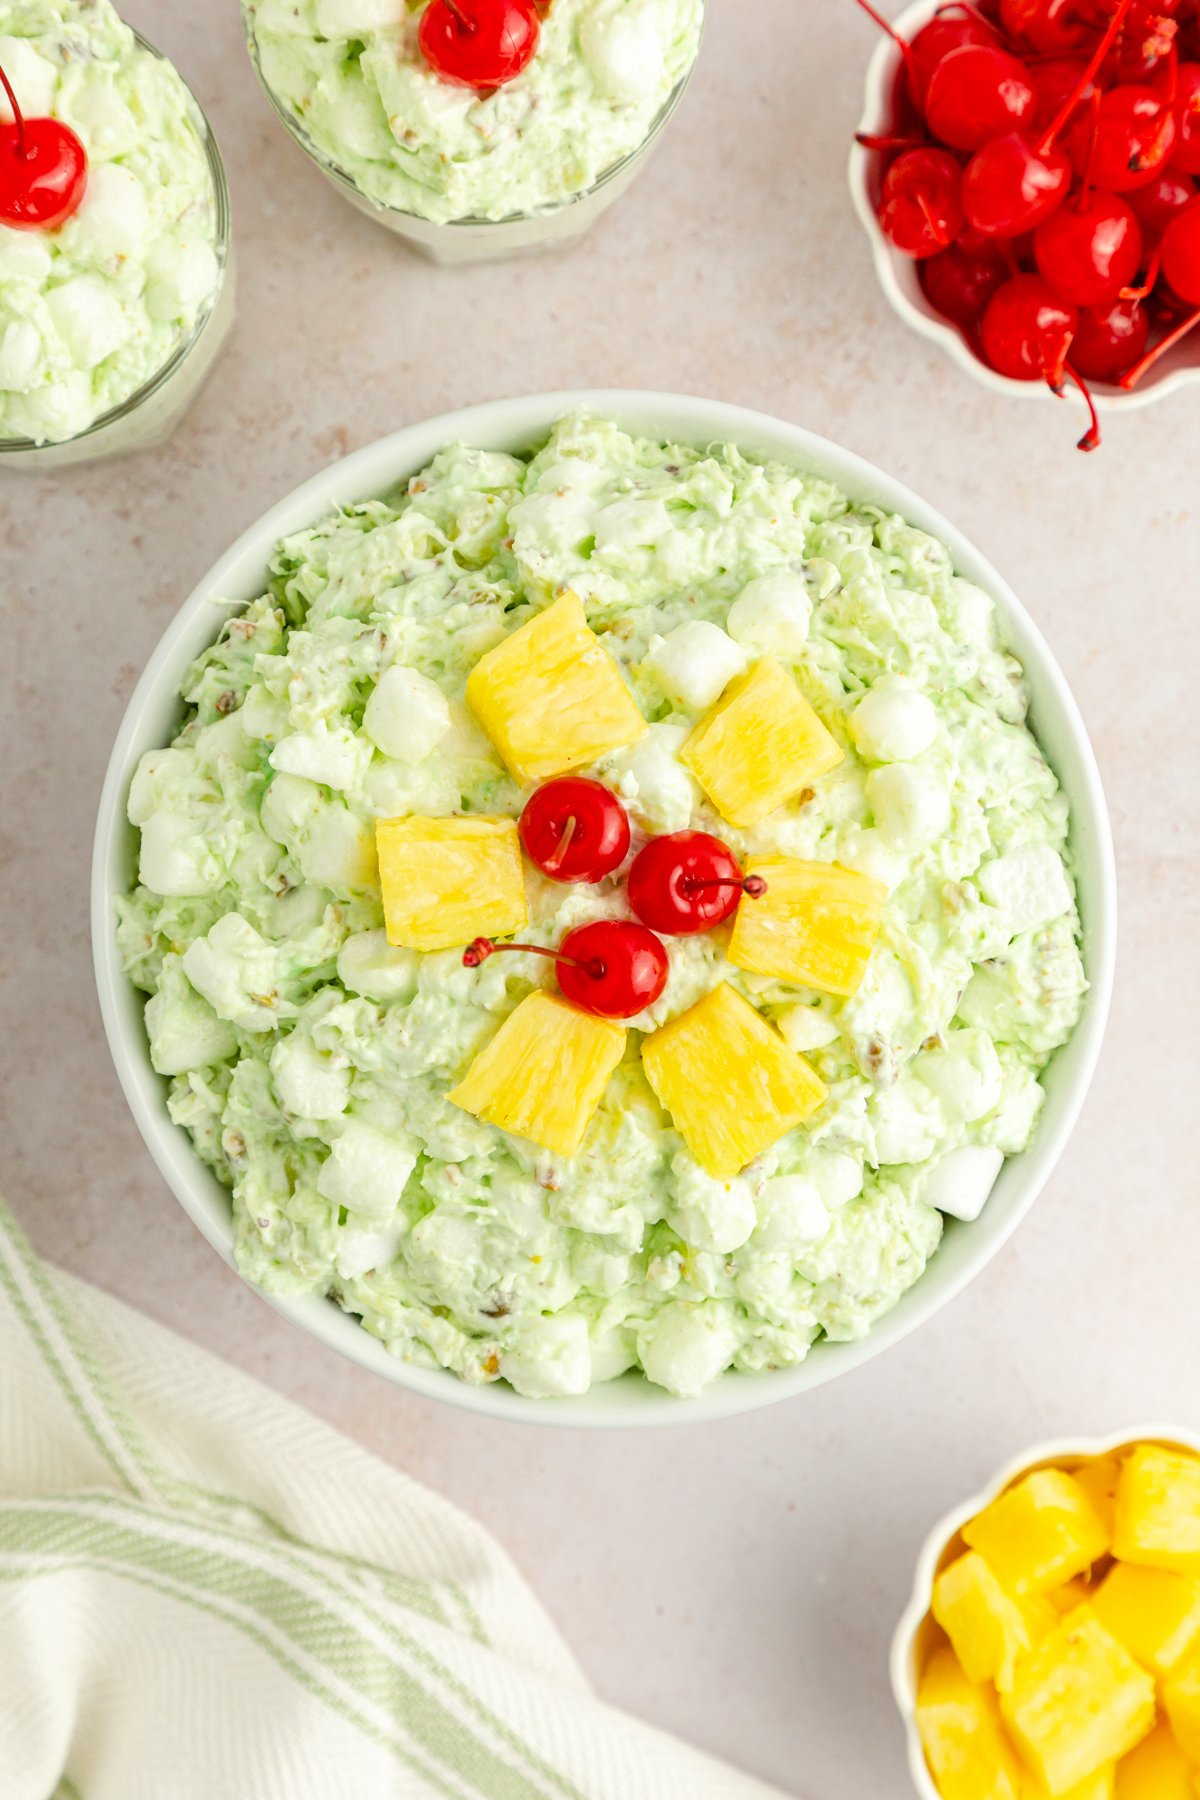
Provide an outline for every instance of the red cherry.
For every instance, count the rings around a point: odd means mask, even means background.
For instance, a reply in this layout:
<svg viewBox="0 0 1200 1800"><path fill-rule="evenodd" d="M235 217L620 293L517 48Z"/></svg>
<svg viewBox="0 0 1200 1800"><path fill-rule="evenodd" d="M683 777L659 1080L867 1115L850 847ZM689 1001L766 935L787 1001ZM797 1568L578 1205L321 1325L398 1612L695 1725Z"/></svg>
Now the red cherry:
<svg viewBox="0 0 1200 1800"><path fill-rule="evenodd" d="M977 151L968 164L962 179L962 201L966 219L984 236L1011 238L1033 229L1063 202L1071 185L1071 164L1069 158L1053 145L1041 148L1029 134L1011 132L995 138Z"/></svg>
<svg viewBox="0 0 1200 1800"><path fill-rule="evenodd" d="M981 331L985 360L998 372L1016 380L1045 380L1058 387L1061 383L1064 366L1078 322L1077 307L1059 298L1041 276L1020 273L1007 280L994 294L983 316Z"/></svg>
<svg viewBox="0 0 1200 1800"><path fill-rule="evenodd" d="M760 877L745 877L731 851L719 839L699 831L687 830L650 840L636 856L629 872L628 896L631 909L658 932L675 935L698 934L724 921L735 912L743 893L756 899L766 892L766 883Z"/></svg>
<svg viewBox="0 0 1200 1800"><path fill-rule="evenodd" d="M1115 64L1118 81L1124 83L1144 82L1154 77L1176 55L1175 42L1178 31L1178 23L1161 12L1134 6L1118 47Z"/></svg>
<svg viewBox="0 0 1200 1800"><path fill-rule="evenodd" d="M1079 47L1087 40L1089 28L1074 0L1001 0L1000 15L1005 30L1037 51L1049 55L1061 55Z"/></svg>
<svg viewBox="0 0 1200 1800"><path fill-rule="evenodd" d="M1080 311L1078 327L1070 348L1071 362L1085 378L1113 382L1142 355L1148 339L1149 321L1145 308L1137 300L1119 299L1110 306L1096 309L1086 308Z"/></svg>
<svg viewBox="0 0 1200 1800"><path fill-rule="evenodd" d="M526 804L519 823L520 839L531 862L551 879L566 883L596 883L617 869L624 860L630 845L630 824L625 810L617 796L597 781L582 777L563 777L538 789Z"/></svg>
<svg viewBox="0 0 1200 1800"><path fill-rule="evenodd" d="M1134 279L1141 261L1142 233L1132 207L1118 196L1094 191L1063 206L1038 226L1034 236L1034 256L1040 273L1060 297L1082 306L1098 306L1116 299L1122 289Z"/></svg>
<svg viewBox="0 0 1200 1800"><path fill-rule="evenodd" d="M1037 125L1047 127L1057 118L1070 97L1076 95L1071 107L1072 117L1079 107L1088 102L1095 87L1090 80L1080 87L1080 78L1086 68L1082 61L1067 59L1054 59L1030 67L1030 76L1035 89L1036 107L1034 117Z"/></svg>
<svg viewBox="0 0 1200 1800"><path fill-rule="evenodd" d="M1007 259L995 248L965 249L960 240L920 265L920 276L923 288L932 306L944 317L963 327L970 327L977 323L992 295L1011 272Z"/></svg>
<svg viewBox="0 0 1200 1800"><path fill-rule="evenodd" d="M1195 196L1173 218L1164 233L1162 241L1162 270L1170 287L1177 296L1191 306L1200 306L1200 196Z"/></svg>
<svg viewBox="0 0 1200 1800"><path fill-rule="evenodd" d="M1021 62L1000 48L970 43L949 53L935 68L928 84L925 111L929 129L938 140L958 150L975 150L991 138L1025 123L1034 113L1036 98L1029 72Z"/></svg>
<svg viewBox="0 0 1200 1800"><path fill-rule="evenodd" d="M971 45L999 47L1000 39L993 27L977 13L964 7L960 12L944 11L934 16L911 40L910 78L915 82L917 103L924 105L932 75L944 58L959 48Z"/></svg>
<svg viewBox="0 0 1200 1800"><path fill-rule="evenodd" d="M932 256L952 242L964 222L960 199L961 176L958 163L949 152L930 147L905 150L889 167L884 178L878 220L885 235L903 253L916 258Z"/></svg>
<svg viewBox="0 0 1200 1800"><path fill-rule="evenodd" d="M627 921L601 920L572 929L557 950L517 943L498 944L487 938L478 938L462 953L464 966L475 968L498 951L540 955L555 960L557 981L564 997L587 1013L614 1019L630 1018L655 1003L664 990L669 974L669 959L660 940L642 925Z"/></svg>
<svg viewBox="0 0 1200 1800"><path fill-rule="evenodd" d="M1183 63L1178 66L1176 80L1176 112L1177 134L1171 157L1171 166L1188 174L1200 174L1200 63Z"/></svg>
<svg viewBox="0 0 1200 1800"><path fill-rule="evenodd" d="M70 217L81 203L87 183L88 162L85 147L74 131L62 121L50 118L25 119L7 75L0 68L0 81L13 113L13 120L0 126L0 223L17 229L53 229Z"/></svg>
<svg viewBox="0 0 1200 1800"><path fill-rule="evenodd" d="M1161 171L1146 185L1131 192L1129 202L1141 222L1144 238L1154 239L1160 236L1177 212L1181 210L1196 193L1196 186L1187 175L1172 167Z"/></svg>
<svg viewBox="0 0 1200 1800"><path fill-rule="evenodd" d="M533 0L430 0L419 26L419 44L428 64L447 82L479 89L494 89L512 80L528 65L537 48L540 30L539 15Z"/></svg>
<svg viewBox="0 0 1200 1800"><path fill-rule="evenodd" d="M1117 86L1101 96L1094 121L1081 119L1071 131L1069 145L1076 168L1082 172L1090 160L1091 176L1096 185L1112 192L1124 192L1149 183L1167 162L1176 138L1176 120L1169 103L1152 88L1134 85Z"/></svg>

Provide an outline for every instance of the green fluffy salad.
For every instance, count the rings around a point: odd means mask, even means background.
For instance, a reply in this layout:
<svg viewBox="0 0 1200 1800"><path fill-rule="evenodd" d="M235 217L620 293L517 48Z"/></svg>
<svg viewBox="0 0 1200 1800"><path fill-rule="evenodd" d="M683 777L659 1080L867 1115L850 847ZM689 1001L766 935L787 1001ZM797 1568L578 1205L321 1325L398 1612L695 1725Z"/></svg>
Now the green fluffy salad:
<svg viewBox="0 0 1200 1800"><path fill-rule="evenodd" d="M106 0L0 0L0 60L26 117L58 117L78 135L88 156L87 184L80 207L56 230L0 229L0 437L59 443L77 436L144 386L197 328L213 304L220 280L216 193L205 144L206 128L194 100L172 65L139 43ZM7 101L0 99L0 119L12 117Z"/></svg>
<svg viewBox="0 0 1200 1800"><path fill-rule="evenodd" d="M669 98L696 61L703 24L704 0L556 0L542 13L537 53L517 77L485 94L445 81L426 61L417 39L425 0L243 0L248 35L263 81L278 105L322 158L348 178L369 201L438 223L470 218L491 220L554 209L587 191L605 172L641 147Z"/></svg>
<svg viewBox="0 0 1200 1800"><path fill-rule="evenodd" d="M450 445L396 494L340 510L277 545L265 593L235 610L182 684L187 719L171 745L141 758L127 807L140 836L139 883L118 901L120 946L129 976L147 993L146 1028L171 1115L231 1194L239 1268L273 1293L330 1295L401 1358L537 1396L576 1394L634 1368L675 1394L695 1394L728 1367L747 1372L796 1366L818 1339L858 1339L917 1280L940 1243L944 1214L976 1218L1005 1159L1028 1146L1044 1099L1038 1076L1078 1020L1085 987L1064 794L1029 728L1023 671L998 637L993 605L928 534L809 475L720 445L702 450L635 437L602 418L570 415L529 458ZM467 1114L447 1098L475 1054L553 966L535 956L499 955L470 970L458 949L424 955L388 946L371 848L377 818L519 813L525 798L464 705L465 681L479 657L568 588L576 593L649 724L645 737L588 769L623 797L635 837L694 826L720 835L738 855L781 853L862 870L888 886L882 931L857 993L842 1001L745 973L727 962L728 929L668 940L671 970L664 996L639 1018L579 1154L564 1159ZM729 1181L704 1173L654 1098L640 1064L640 1039L723 981L748 998L812 1064L830 1091L823 1107ZM788 667L845 752L839 767L748 831L719 820L678 755L684 738L733 672L764 653ZM529 932L549 946L582 921L627 915L620 872L595 886L562 886L528 871Z"/></svg>

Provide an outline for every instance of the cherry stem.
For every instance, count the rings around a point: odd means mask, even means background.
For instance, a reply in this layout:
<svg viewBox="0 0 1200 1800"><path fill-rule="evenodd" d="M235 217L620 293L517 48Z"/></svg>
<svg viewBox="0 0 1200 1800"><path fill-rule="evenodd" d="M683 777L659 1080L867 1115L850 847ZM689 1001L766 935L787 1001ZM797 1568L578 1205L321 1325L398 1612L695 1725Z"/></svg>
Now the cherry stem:
<svg viewBox="0 0 1200 1800"><path fill-rule="evenodd" d="M1154 364L1188 334L1200 321L1200 307L1162 339L1121 377L1118 385L1123 389L1130 391Z"/></svg>
<svg viewBox="0 0 1200 1800"><path fill-rule="evenodd" d="M695 877L684 877L680 884L681 890L684 894L689 896L706 889L729 887L738 887L749 897L754 899L761 898L768 891L768 884L764 877L751 875L743 878L737 877L702 879Z"/></svg>
<svg viewBox="0 0 1200 1800"><path fill-rule="evenodd" d="M934 214L927 196L919 191L914 197L932 236L939 249L946 249L952 241Z"/></svg>
<svg viewBox="0 0 1200 1800"><path fill-rule="evenodd" d="M1077 205L1077 211L1082 214L1090 197L1093 169L1098 133L1099 111L1101 99L1100 89L1093 89L1090 111L1090 130L1087 154Z"/></svg>
<svg viewBox="0 0 1200 1800"><path fill-rule="evenodd" d="M1087 384L1069 361L1064 361L1061 373L1076 386L1084 398L1090 417L1089 428L1078 442L1077 448L1085 452L1090 452L1098 448L1101 442L1101 433L1099 419L1091 392ZM1054 390L1059 396L1063 397L1061 384Z"/></svg>
<svg viewBox="0 0 1200 1800"><path fill-rule="evenodd" d="M895 29L885 17L871 4L871 0L857 0L857 4L867 15L896 45L900 51L915 93L918 85L917 80L918 71L911 46Z"/></svg>
<svg viewBox="0 0 1200 1800"><path fill-rule="evenodd" d="M474 34L478 27L478 21L471 18L462 11L456 0L444 0L444 4L462 29L470 35Z"/></svg>
<svg viewBox="0 0 1200 1800"><path fill-rule="evenodd" d="M23 160L27 155L26 129L24 117L15 92L10 80L2 66L0 66L0 82L7 97L14 116L18 137L18 154Z"/></svg>
<svg viewBox="0 0 1200 1800"><path fill-rule="evenodd" d="M1046 155L1053 148L1055 141L1075 110L1081 96L1095 77L1122 28L1133 0L1121 0L1107 29L1056 118L1052 122L1038 147L1041 154Z"/></svg>
<svg viewBox="0 0 1200 1800"><path fill-rule="evenodd" d="M463 952L463 965L469 968L477 968L495 953L512 952L537 955L582 970L594 980L602 980L606 973L606 966L602 959L595 958L585 962L548 948L520 943L497 943L487 938L479 937Z"/></svg>
<svg viewBox="0 0 1200 1800"><path fill-rule="evenodd" d="M1145 298L1151 293L1157 282L1161 264L1162 250L1161 243L1155 247L1148 261L1145 275L1140 285L1124 287L1119 291L1119 298L1125 300L1140 300Z"/></svg>
<svg viewBox="0 0 1200 1800"><path fill-rule="evenodd" d="M863 132L855 132L855 141L862 147L872 151L902 150L916 148L929 148L930 144L928 138L896 134L874 134Z"/></svg>
<svg viewBox="0 0 1200 1800"><path fill-rule="evenodd" d="M561 867L562 861L577 829L577 818L572 814L568 820L556 847L551 856L543 866L544 872L552 875Z"/></svg>

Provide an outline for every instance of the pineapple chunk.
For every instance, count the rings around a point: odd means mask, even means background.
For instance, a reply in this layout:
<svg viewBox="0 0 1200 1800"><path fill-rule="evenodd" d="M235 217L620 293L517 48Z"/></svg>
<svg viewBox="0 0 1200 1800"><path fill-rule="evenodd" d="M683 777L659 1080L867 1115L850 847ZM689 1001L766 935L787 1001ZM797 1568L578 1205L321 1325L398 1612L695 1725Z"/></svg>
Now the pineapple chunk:
<svg viewBox="0 0 1200 1800"><path fill-rule="evenodd" d="M1067 1791L1059 1800L1114 1800L1114 1786L1116 1766L1109 1762L1091 1776ZM1022 1777L1020 1800L1050 1800L1049 1792L1040 1780L1030 1772L1024 1771Z"/></svg>
<svg viewBox="0 0 1200 1800"><path fill-rule="evenodd" d="M1017 1658L1056 1625L1058 1614L1036 1595L1023 1602L1008 1594L980 1553L971 1550L942 1570L933 1586L932 1615L946 1633L969 1679L976 1684L992 1682L1000 1692L1011 1691Z"/></svg>
<svg viewBox="0 0 1200 1800"><path fill-rule="evenodd" d="M1077 1577L1061 1586L1050 1590L1045 1596L1046 1601L1050 1604L1058 1615L1064 1615L1090 1600L1095 1590L1085 1578Z"/></svg>
<svg viewBox="0 0 1200 1800"><path fill-rule="evenodd" d="M1113 1550L1118 1559L1200 1577L1200 1458L1151 1443L1136 1447L1125 1462L1118 1485Z"/></svg>
<svg viewBox="0 0 1200 1800"><path fill-rule="evenodd" d="M561 1155L572 1156L578 1151L612 1074L623 1056L627 1035L624 1027L578 1010L557 997L538 990L527 996L504 1022L493 1039L477 1055L464 1079L449 1095L450 1100L469 1113Z"/></svg>
<svg viewBox="0 0 1200 1800"><path fill-rule="evenodd" d="M637 741L647 726L619 671L589 626L581 599L569 591L481 658L468 679L466 693L469 705L513 775L524 783L549 779Z"/></svg>
<svg viewBox="0 0 1200 1800"><path fill-rule="evenodd" d="M1131 1753L1118 1764L1116 1771L1115 1800L1194 1800L1191 1765L1166 1724L1162 1724Z"/></svg>
<svg viewBox="0 0 1200 1800"><path fill-rule="evenodd" d="M815 1112L825 1100L827 1089L803 1057L789 1049L777 1031L727 983L719 984L695 1005L643 1040L642 1063L649 1083L697 1161L713 1176L723 1180L739 1173L756 1155Z"/></svg>
<svg viewBox="0 0 1200 1800"><path fill-rule="evenodd" d="M1200 1651L1195 1651L1172 1671L1164 1686L1163 1699L1166 1713L1179 1744L1193 1762L1200 1762Z"/></svg>
<svg viewBox="0 0 1200 1800"><path fill-rule="evenodd" d="M1092 1605L1098 1617L1139 1662L1160 1676L1166 1674L1183 1656L1200 1634L1200 1583L1169 1571L1140 1567L1134 1564L1116 1563L1092 1596Z"/></svg>
<svg viewBox="0 0 1200 1800"><path fill-rule="evenodd" d="M848 998L859 988L877 937L888 891L885 885L863 874L824 863L807 862L785 856L770 856L749 860L746 873L766 879L767 893L739 904L728 950L729 961L743 969Z"/></svg>
<svg viewBox="0 0 1200 1800"><path fill-rule="evenodd" d="M1123 1462L1121 1455L1113 1454L1091 1460L1076 1467L1070 1471L1088 1496L1111 1537L1115 1519L1116 1494Z"/></svg>
<svg viewBox="0 0 1200 1800"><path fill-rule="evenodd" d="M773 658L764 658L730 685L683 745L679 759L690 769L722 816L737 827L751 827L843 759L843 752L800 691L791 675Z"/></svg>
<svg viewBox="0 0 1200 1800"><path fill-rule="evenodd" d="M1019 1800L1021 1775L1013 1752L1005 1740L993 1695L986 1688L976 1687L968 1679L951 1649L943 1647L934 1654L920 1677L915 1716L927 1763L943 1800Z"/></svg>
<svg viewBox="0 0 1200 1800"><path fill-rule="evenodd" d="M1000 1698L1001 1714L1027 1763L1056 1800L1135 1747L1153 1729L1156 1714L1154 1682L1086 1605L1065 1617L1019 1665L1013 1690Z"/></svg>
<svg viewBox="0 0 1200 1800"><path fill-rule="evenodd" d="M391 946L429 952L463 945L477 936L506 936L524 927L527 917L518 824L509 818L470 817L437 819L410 817L376 822L376 837L387 937Z"/></svg>
<svg viewBox="0 0 1200 1800"><path fill-rule="evenodd" d="M1003 1584L1016 1594L1043 1593L1081 1573L1109 1549L1109 1537L1088 1498L1074 1478L1057 1468L1034 1471L1006 1491L963 1528L963 1539L986 1558Z"/></svg>

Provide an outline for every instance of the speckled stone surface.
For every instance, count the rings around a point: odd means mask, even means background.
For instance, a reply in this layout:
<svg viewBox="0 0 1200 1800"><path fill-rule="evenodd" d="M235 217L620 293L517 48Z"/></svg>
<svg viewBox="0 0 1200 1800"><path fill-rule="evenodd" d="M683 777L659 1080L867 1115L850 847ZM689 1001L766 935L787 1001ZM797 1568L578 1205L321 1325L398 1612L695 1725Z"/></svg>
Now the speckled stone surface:
<svg viewBox="0 0 1200 1800"><path fill-rule="evenodd" d="M477 1514L513 1552L605 1695L811 1800L891 1800L910 1791L886 1678L886 1650L920 1540L934 1518L1030 1440L1168 1416L1199 1427L1195 1123L1200 1086L1199 525L1195 498L1200 406L1194 394L1113 422L1098 456L1077 456L1073 410L993 398L895 320L878 292L842 172L872 30L847 0L712 0L710 34L691 95L641 181L587 243L561 260L446 273L413 259L330 190L277 125L244 58L233 0L190 8L129 1L129 18L176 59L210 113L230 166L242 279L239 333L194 412L165 451L60 478L0 477L4 613L0 778L0 1053L4 1190L40 1249L276 1386ZM630 1438L497 1426L406 1396L305 1340L223 1267L170 1197L127 1115L100 1031L89 960L87 898L91 830L104 765L128 691L173 610L214 558L271 503L334 457L408 421L485 398L585 384L699 392L772 411L834 437L898 474L956 520L1001 567L1046 630L1089 720L1110 794L1124 887L1119 985L1102 1069L1070 1151L1033 1215L982 1280L913 1339L830 1389L739 1421Z"/></svg>

